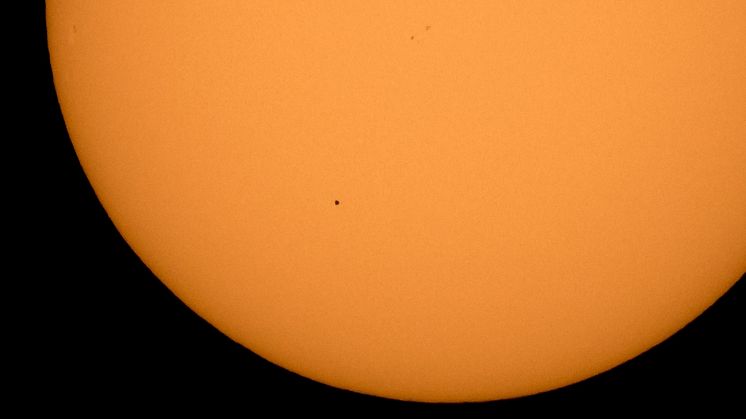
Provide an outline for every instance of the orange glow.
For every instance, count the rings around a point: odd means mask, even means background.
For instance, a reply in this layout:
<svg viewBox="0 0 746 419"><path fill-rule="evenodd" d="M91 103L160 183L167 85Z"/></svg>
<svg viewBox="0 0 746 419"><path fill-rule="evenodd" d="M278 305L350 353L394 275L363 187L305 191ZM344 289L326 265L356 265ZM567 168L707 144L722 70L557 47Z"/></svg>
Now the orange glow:
<svg viewBox="0 0 746 419"><path fill-rule="evenodd" d="M739 0L687 1L411 1L47 0L48 37L55 84L70 136L83 168L114 224L147 266L189 307L231 338L277 365L330 385L379 396L420 401L472 401L516 397L568 385L609 369L666 339L711 305L746 269L746 2Z"/></svg>

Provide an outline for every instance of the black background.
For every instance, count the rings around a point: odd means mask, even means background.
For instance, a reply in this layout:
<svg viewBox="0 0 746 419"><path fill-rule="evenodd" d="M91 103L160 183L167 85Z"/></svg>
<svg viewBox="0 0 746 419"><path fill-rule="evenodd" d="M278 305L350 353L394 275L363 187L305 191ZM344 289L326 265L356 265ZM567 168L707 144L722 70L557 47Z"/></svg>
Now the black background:
<svg viewBox="0 0 746 419"><path fill-rule="evenodd" d="M43 395L38 400L56 400L56 406L88 407L101 402L110 407L130 407L154 401L184 407L208 403L214 406L235 406L247 413L269 408L276 412L299 408L308 413L402 413L418 416L488 416L544 410L603 414L625 409L644 411L648 405L664 408L735 407L744 395L744 291L744 277L710 309L674 336L640 356L612 370L575 385L542 394L510 400L469 404L426 404L382 399L332 388L301 377L269 363L222 335L185 306L143 265L114 228L82 172L67 133L54 90L46 42L44 3L29 2L28 24L18 38L25 55L19 67L24 74L19 83L26 93L23 111L28 113L23 132L34 152L31 216L25 247L33 257L21 279L32 288L28 304L41 315L25 338L33 355L19 362L26 371L18 387L27 394Z"/></svg>

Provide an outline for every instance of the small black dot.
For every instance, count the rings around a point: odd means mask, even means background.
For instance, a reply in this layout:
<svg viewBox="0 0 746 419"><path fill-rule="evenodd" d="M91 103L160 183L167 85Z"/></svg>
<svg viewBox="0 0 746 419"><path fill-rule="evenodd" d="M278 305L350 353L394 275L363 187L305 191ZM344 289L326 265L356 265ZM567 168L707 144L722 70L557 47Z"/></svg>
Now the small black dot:
<svg viewBox="0 0 746 419"><path fill-rule="evenodd" d="M413 39L416 37L412 36L410 38L411 40L415 40Z"/></svg>
<svg viewBox="0 0 746 419"><path fill-rule="evenodd" d="M340 203L340 201L339 200L335 200L334 203L335 205L339 205Z"/></svg>

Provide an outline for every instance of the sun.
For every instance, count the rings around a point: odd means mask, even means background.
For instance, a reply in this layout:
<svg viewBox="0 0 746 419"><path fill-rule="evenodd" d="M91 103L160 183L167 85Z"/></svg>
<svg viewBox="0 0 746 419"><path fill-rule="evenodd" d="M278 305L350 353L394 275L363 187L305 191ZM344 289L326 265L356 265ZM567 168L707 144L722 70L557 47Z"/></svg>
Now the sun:
<svg viewBox="0 0 746 419"><path fill-rule="evenodd" d="M48 38L55 85L70 137L89 181L118 230L146 265L188 306L229 337L277 365L329 385L388 398L434 402L494 400L532 394L568 385L612 368L663 341L706 309L746 270L746 82L746 3L739 1L621 2L617 1L431 2L408 1L349 2L56 0L47 2Z"/></svg>

